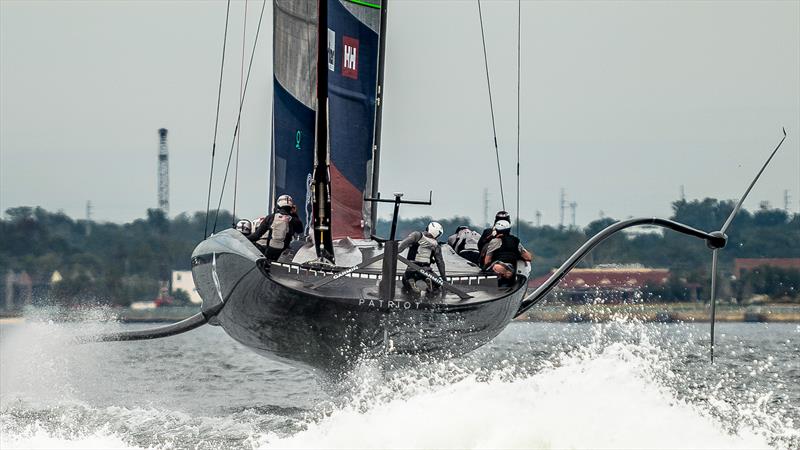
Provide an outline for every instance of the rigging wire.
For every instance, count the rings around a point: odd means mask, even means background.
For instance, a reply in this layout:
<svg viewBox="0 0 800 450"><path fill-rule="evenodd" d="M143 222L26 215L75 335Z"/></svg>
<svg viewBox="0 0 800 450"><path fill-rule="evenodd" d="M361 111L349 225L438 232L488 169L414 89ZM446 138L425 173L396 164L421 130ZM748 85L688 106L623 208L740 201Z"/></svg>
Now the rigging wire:
<svg viewBox="0 0 800 450"><path fill-rule="evenodd" d="M505 211L505 203L501 167L500 162L494 113L488 65L488 61L485 40L484 28L483 23L481 5L481 0L477 0L480 23L483 48L483 54L484 58L488 92L490 107L494 145L496 156L497 166L500 188L502 207Z"/></svg>
<svg viewBox="0 0 800 450"><path fill-rule="evenodd" d="M518 17L517 50L517 131L516 142L517 146L516 177L516 221L517 237L520 238L520 76L521 34L521 0L518 0Z"/></svg>
<svg viewBox="0 0 800 450"><path fill-rule="evenodd" d="M213 230L215 233L217 225L227 179L231 163L234 147L237 141L241 118L244 100L246 95L255 54L266 4L266 0L263 0L252 50L248 66L248 69L239 105L237 119L232 141L230 147L225 173L223 180L215 215Z"/></svg>
<svg viewBox="0 0 800 450"><path fill-rule="evenodd" d="M243 87L244 67L246 44L247 7L249 2L246 0L244 2L244 17L243 22L242 45L240 72L240 93L239 100L242 101ZM239 155L240 153L240 137L236 143L236 159L235 164L234 189L232 215L232 219L235 227L236 217L236 207L238 188Z"/></svg>
<svg viewBox="0 0 800 450"><path fill-rule="evenodd" d="M208 235L208 223L210 207L211 192L212 186L217 134L218 130L219 116L221 97L221 93L223 78L224 65L226 50L227 36L229 20L230 0L227 0L226 15L221 64L218 91L215 122L214 135L212 146L212 154L208 188L207 203L204 232L204 240Z"/></svg>

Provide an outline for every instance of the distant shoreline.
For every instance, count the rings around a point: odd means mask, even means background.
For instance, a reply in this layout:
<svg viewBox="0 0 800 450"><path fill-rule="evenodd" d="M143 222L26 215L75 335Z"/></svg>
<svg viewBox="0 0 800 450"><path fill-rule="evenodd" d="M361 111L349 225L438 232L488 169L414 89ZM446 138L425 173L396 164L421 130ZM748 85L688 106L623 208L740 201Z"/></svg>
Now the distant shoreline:
<svg viewBox="0 0 800 450"><path fill-rule="evenodd" d="M710 318L710 305L702 303L643 303L639 304L602 304L580 305L544 305L533 308L516 320L536 322L605 322L622 318L636 321L661 323L684 322L708 322ZM773 303L769 304L744 306L734 305L717 305L716 318L717 322L785 322L796 323L800 322L800 305L794 304Z"/></svg>
<svg viewBox="0 0 800 450"><path fill-rule="evenodd" d="M554 322L558 323L605 322L621 319L644 322L663 323L708 322L710 318L710 309L707 304L697 303L643 303L639 304L627 304L555 305L547 304L534 307L515 321L522 322ZM732 305L718 305L716 316L717 322L743 322L800 323L800 305L794 304L773 303L769 304L744 306ZM169 323L178 321L197 313L199 306L185 306L183 307L165 307L143 310L136 310L129 308L113 308L108 310L109 319L124 323ZM44 314L34 309L33 313L13 312L0 314L0 324L17 324L26 322L26 317L34 317L38 320L79 321L88 319L78 314Z"/></svg>

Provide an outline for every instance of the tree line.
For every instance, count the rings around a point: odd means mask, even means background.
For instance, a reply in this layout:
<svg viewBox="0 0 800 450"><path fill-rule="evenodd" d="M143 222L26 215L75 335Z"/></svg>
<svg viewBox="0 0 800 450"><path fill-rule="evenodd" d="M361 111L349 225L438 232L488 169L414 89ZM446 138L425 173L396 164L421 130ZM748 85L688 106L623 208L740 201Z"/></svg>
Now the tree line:
<svg viewBox="0 0 800 450"><path fill-rule="evenodd" d="M133 301L153 299L158 293L159 280L168 280L172 270L190 270L190 254L204 236L207 216L202 212L167 218L161 210L153 209L147 211L146 217L123 224L75 220L61 212L51 212L39 207L16 207L7 209L0 223L0 267L3 284L7 271L27 272L34 281L35 301L72 304L86 302L126 305ZM669 267L674 279L667 284L675 289L663 295L675 297L681 292L681 283L707 283L711 253L700 240L669 231L616 235L592 251L580 266L588 267L604 264L641 264L647 267ZM800 216L777 209L763 208L754 212L742 210L730 227L728 246L719 253L722 274L731 279L734 258L800 258ZM526 221L519 223L519 235L524 245L535 254L534 275L540 275L559 265L587 239L615 221L612 217L591 222L583 228L543 226L537 227ZM672 219L702 230L711 231L718 229L734 207L734 202L708 199L674 202ZM800 298L800 271L768 269L752 274L753 280L735 280L728 289L740 294L746 290L770 295ZM412 231L424 229L432 217L400 218L397 235L401 238ZM448 235L462 224L480 231L483 227L463 217L438 219ZM377 229L378 236L388 237L391 222L380 219ZM229 212L222 211L218 222L227 226L235 221ZM62 278L58 283L51 283L51 277L56 270Z"/></svg>

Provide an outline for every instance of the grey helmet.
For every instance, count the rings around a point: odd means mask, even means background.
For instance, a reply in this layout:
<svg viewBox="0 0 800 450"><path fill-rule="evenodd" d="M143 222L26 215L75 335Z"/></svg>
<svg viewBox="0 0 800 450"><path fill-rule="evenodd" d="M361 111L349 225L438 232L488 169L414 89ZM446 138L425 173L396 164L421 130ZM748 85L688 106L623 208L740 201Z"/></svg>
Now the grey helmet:
<svg viewBox="0 0 800 450"><path fill-rule="evenodd" d="M507 220L499 220L501 221L496 222L494 228L497 232L505 232L511 229L511 225L509 221Z"/></svg>
<svg viewBox="0 0 800 450"><path fill-rule="evenodd" d="M238 221L235 228L243 234L243 235L248 236L251 234L252 230L252 222L247 219L243 219Z"/></svg>
<svg viewBox="0 0 800 450"><path fill-rule="evenodd" d="M443 231L444 231L442 226L440 223L433 221L435 222L430 222L427 227L426 231L435 239L442 235Z"/></svg>

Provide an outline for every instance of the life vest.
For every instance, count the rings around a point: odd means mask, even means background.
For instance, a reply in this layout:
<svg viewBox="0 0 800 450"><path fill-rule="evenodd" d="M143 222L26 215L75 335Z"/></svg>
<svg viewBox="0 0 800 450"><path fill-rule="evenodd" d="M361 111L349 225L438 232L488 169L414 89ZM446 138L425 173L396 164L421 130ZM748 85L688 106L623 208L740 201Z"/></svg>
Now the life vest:
<svg viewBox="0 0 800 450"><path fill-rule="evenodd" d="M268 242L269 230L261 236L256 242L256 243L262 247L266 247ZM253 220L253 224L252 229L254 233L265 219L267 218L263 216Z"/></svg>
<svg viewBox="0 0 800 450"><path fill-rule="evenodd" d="M455 249L456 253L460 253L464 251L478 251L478 243L481 235L474 231L469 229L465 229L460 231L457 235Z"/></svg>
<svg viewBox="0 0 800 450"><path fill-rule="evenodd" d="M268 235L267 239L269 247L277 249L284 249L288 245L287 236L289 235L291 216L281 213L274 213L273 220L267 233Z"/></svg>
<svg viewBox="0 0 800 450"><path fill-rule="evenodd" d="M494 238L493 234L494 230L493 228L487 228L482 233L478 242L478 248L481 253L484 253L485 248L490 241Z"/></svg>
<svg viewBox="0 0 800 450"><path fill-rule="evenodd" d="M433 259L435 252L438 247L438 241L422 233L421 238L415 243L410 246L408 255L411 260L418 263L429 265Z"/></svg>
<svg viewBox="0 0 800 450"><path fill-rule="evenodd" d="M496 261L500 261L511 264L516 264L517 262L522 256L519 250L519 240L517 237L509 235L502 235L497 238L501 239L501 246L492 253L492 260Z"/></svg>

